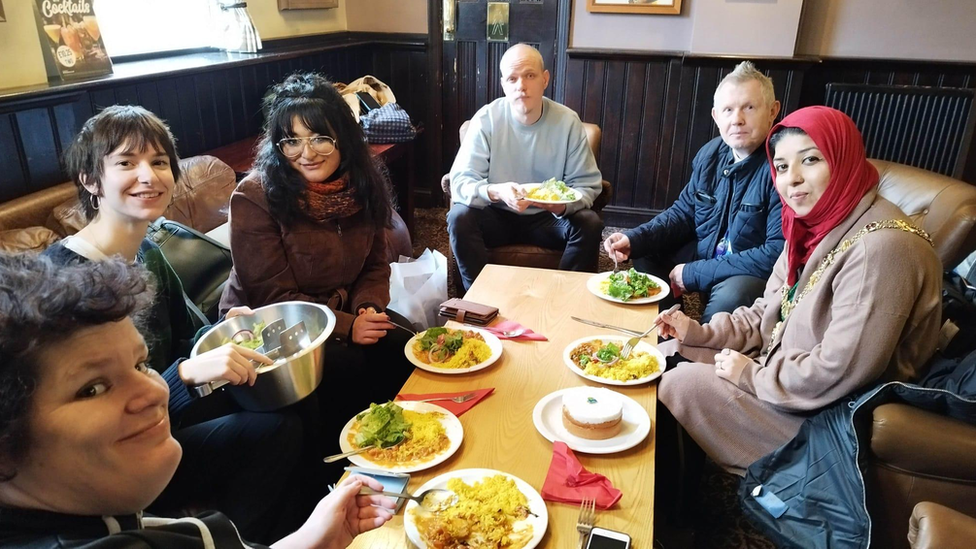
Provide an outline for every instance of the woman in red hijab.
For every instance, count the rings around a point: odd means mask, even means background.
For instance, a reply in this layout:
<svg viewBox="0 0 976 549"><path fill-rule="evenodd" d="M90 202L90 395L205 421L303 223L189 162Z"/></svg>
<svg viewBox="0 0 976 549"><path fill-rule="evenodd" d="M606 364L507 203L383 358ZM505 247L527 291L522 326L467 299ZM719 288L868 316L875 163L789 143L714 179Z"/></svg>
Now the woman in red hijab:
<svg viewBox="0 0 976 549"><path fill-rule="evenodd" d="M662 335L675 337L660 350L679 353L690 360L663 374L658 397L697 444L715 461L729 471L740 475L751 463L792 439L808 415L866 386L883 381L914 380L935 349L940 323L942 266L927 235L878 193L879 174L866 158L862 137L851 119L837 110L818 106L797 110L773 128L766 145L774 182L783 202L782 220L786 246L768 282L765 292L752 306L716 315L703 326L680 313L663 316Z"/></svg>

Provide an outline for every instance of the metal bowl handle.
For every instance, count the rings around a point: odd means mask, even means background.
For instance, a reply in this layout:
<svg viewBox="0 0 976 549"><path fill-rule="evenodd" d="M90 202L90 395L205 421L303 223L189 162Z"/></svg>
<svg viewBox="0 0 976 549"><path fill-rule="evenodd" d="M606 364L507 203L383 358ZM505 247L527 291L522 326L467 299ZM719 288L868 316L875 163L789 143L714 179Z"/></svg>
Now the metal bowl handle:
<svg viewBox="0 0 976 549"><path fill-rule="evenodd" d="M227 380L217 380L204 384L191 387L197 397L205 397L213 393L217 389L229 383Z"/></svg>

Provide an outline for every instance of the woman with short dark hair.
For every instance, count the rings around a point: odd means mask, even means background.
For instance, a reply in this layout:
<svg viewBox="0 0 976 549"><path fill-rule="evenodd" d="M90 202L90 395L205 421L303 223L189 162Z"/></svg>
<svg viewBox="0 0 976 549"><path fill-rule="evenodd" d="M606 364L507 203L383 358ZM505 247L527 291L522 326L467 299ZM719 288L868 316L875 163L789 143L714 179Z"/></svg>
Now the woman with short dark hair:
<svg viewBox="0 0 976 549"><path fill-rule="evenodd" d="M234 524L219 512L208 512L191 519L172 520L143 516L142 512L168 484L180 460L182 449L169 430L167 383L148 364L148 348L136 327L152 302L152 284L144 270L113 259L59 267L44 257L0 255L0 408L0 547L46 548L78 547L235 548L256 547L242 541ZM379 496L358 496L361 486L383 489L377 481L356 475L341 483L335 492L322 500L302 527L272 546L286 548L345 548L358 533L376 528L391 518L392 500Z"/></svg>

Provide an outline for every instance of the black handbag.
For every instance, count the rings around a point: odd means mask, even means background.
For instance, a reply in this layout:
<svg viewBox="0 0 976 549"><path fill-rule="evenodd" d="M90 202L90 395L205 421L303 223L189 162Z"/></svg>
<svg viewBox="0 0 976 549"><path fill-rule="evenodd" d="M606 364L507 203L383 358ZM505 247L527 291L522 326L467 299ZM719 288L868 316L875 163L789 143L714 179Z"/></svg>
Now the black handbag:
<svg viewBox="0 0 976 549"><path fill-rule="evenodd" d="M161 217L151 223L146 235L159 246L164 256L171 265L181 281L188 302L208 324L215 323L219 316L219 301L233 265L230 248L196 230L181 223Z"/></svg>

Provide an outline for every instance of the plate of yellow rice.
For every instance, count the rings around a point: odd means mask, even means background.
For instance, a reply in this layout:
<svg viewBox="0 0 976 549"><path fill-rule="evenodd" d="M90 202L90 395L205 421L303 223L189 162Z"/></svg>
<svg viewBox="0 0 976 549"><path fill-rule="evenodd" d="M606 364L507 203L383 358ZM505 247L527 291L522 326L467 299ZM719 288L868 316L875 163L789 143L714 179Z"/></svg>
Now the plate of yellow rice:
<svg viewBox="0 0 976 549"><path fill-rule="evenodd" d="M418 333L407 342L404 351L406 357L413 365L426 371L443 374L462 374L487 368L501 356L503 348L500 340L492 333L476 328L465 327L461 329L435 327Z"/></svg>
<svg viewBox="0 0 976 549"><path fill-rule="evenodd" d="M592 336L579 339L569 344L564 351L564 362L568 368L581 377L604 384L622 386L644 384L657 378L663 373L665 366L665 357L656 347L643 340L637 344L628 359L621 359L612 364L608 365L597 358L602 353L605 359L611 359L618 355L629 338L622 336Z"/></svg>
<svg viewBox="0 0 976 549"><path fill-rule="evenodd" d="M458 495L458 502L447 509L436 513L427 512L412 500L407 503L404 516L404 527L408 538L417 547L431 549L435 547L454 548L532 549L538 546L545 534L548 526L548 511L542 498L532 486L513 475L490 469L464 469L443 474L432 479L412 492L417 493L436 488L451 490Z"/></svg>
<svg viewBox="0 0 976 549"><path fill-rule="evenodd" d="M374 448L348 458L354 465L390 471L407 473L424 470L442 463L454 454L460 446L463 439L463 428L457 417L449 411L435 404L411 401L396 401L393 405L402 409L403 418L409 425L405 433L407 439L392 448ZM355 443L361 422L359 418L371 410L367 410L349 420L340 433L340 448L343 453L361 448Z"/></svg>

